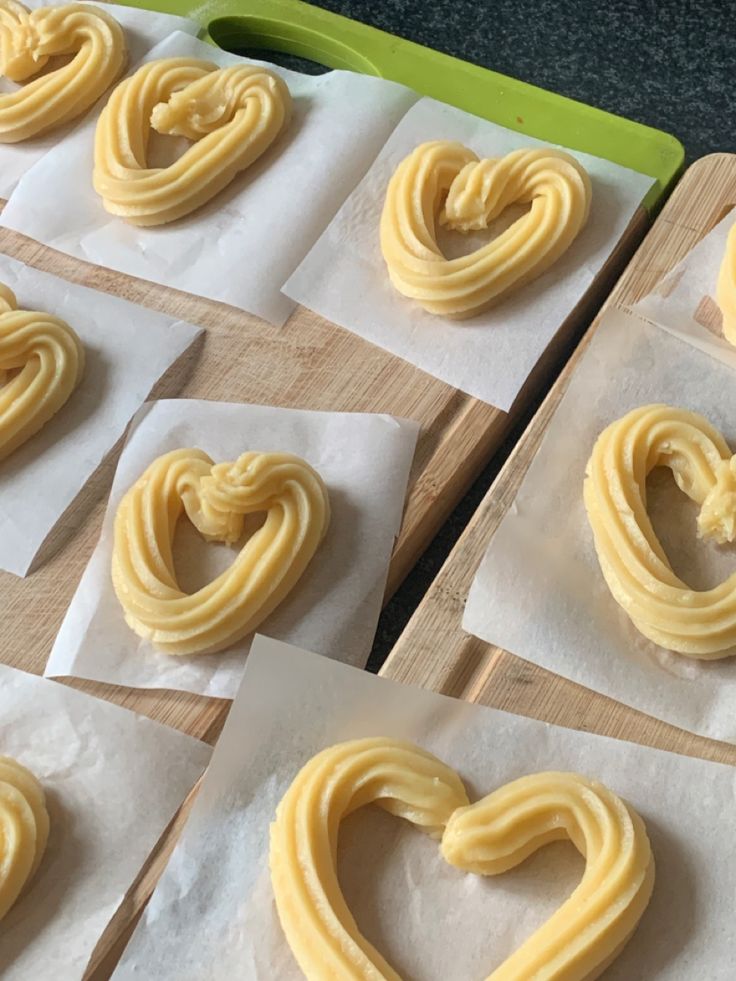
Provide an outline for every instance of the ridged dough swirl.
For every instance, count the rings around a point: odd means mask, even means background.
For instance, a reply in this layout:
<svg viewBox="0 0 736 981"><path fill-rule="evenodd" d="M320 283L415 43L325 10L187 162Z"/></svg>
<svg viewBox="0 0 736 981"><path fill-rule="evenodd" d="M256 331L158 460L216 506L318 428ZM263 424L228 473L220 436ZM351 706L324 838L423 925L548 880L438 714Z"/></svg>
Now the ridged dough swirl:
<svg viewBox="0 0 736 981"><path fill-rule="evenodd" d="M42 428L66 402L80 381L84 370L84 349L75 332L63 321L46 313L18 310L15 295L5 286L0 283L0 461L6 457Z"/></svg>
<svg viewBox="0 0 736 981"><path fill-rule="evenodd" d="M731 344L736 345L736 223L733 224L728 234L726 247L720 268L717 282L716 299L723 316L722 326L724 336Z"/></svg>
<svg viewBox="0 0 736 981"><path fill-rule="evenodd" d="M438 839L453 811L468 802L463 784L455 772L432 755L411 744L385 738L370 738L341 743L317 754L299 772L278 807L275 822L271 825L270 869L279 918L297 962L308 979L387 979L399 981L399 976L361 934L343 896L337 877L336 860L340 821L365 804L374 803Z"/></svg>
<svg viewBox="0 0 736 981"><path fill-rule="evenodd" d="M270 869L278 913L287 941L308 981L400 981L399 975L361 934L341 892L336 872L339 825L346 815L372 802L441 840L441 854L452 866L481 875L499 874L519 864L540 847L556 839L569 838L587 860L583 879L570 897L544 925L488 977L490 981L588 981L598 977L630 937L649 901L654 881L654 863L644 824L635 812L602 785L573 773L540 773L518 779L470 806L460 776L437 758L410 743L379 737L343 742L318 753L298 773L279 805L271 828Z"/></svg>
<svg viewBox="0 0 736 981"><path fill-rule="evenodd" d="M133 223L148 226L170 222L195 210L214 196L265 152L288 122L291 110L291 97L285 82L276 74L260 66L238 65L221 69L211 62L182 57L150 61L116 87L99 119L95 139L94 186L107 211ZM173 164L163 168L148 167L147 156L151 128L162 134L183 136L195 142Z"/></svg>
<svg viewBox="0 0 736 981"><path fill-rule="evenodd" d="M588 219L592 188L586 171L571 154L551 148L514 151L499 159L480 159L469 149L457 142L437 141L422 144L401 162L389 183L380 225L381 247L392 283L400 293L418 302L428 312L455 318L470 317L486 308L503 295L541 274L566 251ZM448 260L437 245L437 222L462 232L485 228L513 203L531 205L530 211L485 245L468 255Z"/></svg>
<svg viewBox="0 0 736 981"><path fill-rule="evenodd" d="M327 491L318 473L303 460L290 454L246 452L234 462L214 464L209 455L197 449L179 449L157 458L123 497L115 516L112 573L114 587L132 629L164 652L178 655L214 652L225 648L253 630L274 610L296 584L326 534L330 513ZM265 523L247 541L230 567L193 595L182 592L176 578L172 550L177 523L184 512L206 540L234 543L241 537L246 514L267 511Z"/></svg>
<svg viewBox="0 0 736 981"><path fill-rule="evenodd" d="M43 789L33 774L15 760L4 756L0 758L0 920L4 917L16 901L27 882L34 876L43 856L49 835L49 821Z"/></svg>
<svg viewBox="0 0 736 981"><path fill-rule="evenodd" d="M21 82L40 72L54 56L73 55L67 64L36 78L13 92L0 93L0 143L15 143L28 139L80 116L106 91L123 72L128 57L124 30L113 17L99 8L79 3L29 10L16 0L0 0L0 75L16 82Z"/></svg>
<svg viewBox="0 0 736 981"><path fill-rule="evenodd" d="M575 773L545 772L519 778L472 805L457 810L449 820L442 840L442 854L448 862L464 871L485 875L497 875L517 866L539 848L555 840L570 839L587 862L581 882L559 909L489 976L487 981L593 981L613 961L630 937L649 903L655 878L654 860L643 821L627 804L601 784Z"/></svg>
<svg viewBox="0 0 736 981"><path fill-rule="evenodd" d="M736 573L714 588L701 591L690 588L673 571L647 515L646 478L657 465L669 467L679 488L699 505L698 534L722 544L736 540L736 464L722 435L700 414L656 403L635 409L606 428L596 442L585 473L584 499L602 572L613 595L641 633L660 646L703 660L733 655L736 644Z"/></svg>

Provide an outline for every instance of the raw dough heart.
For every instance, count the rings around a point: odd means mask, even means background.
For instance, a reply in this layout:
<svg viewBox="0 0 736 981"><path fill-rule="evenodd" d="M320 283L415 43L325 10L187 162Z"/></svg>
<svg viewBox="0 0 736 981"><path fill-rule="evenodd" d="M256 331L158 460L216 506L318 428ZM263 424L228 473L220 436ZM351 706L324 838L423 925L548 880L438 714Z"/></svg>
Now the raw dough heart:
<svg viewBox="0 0 736 981"><path fill-rule="evenodd" d="M122 499L115 518L112 575L114 587L131 629L168 654L192 654L219 651L254 630L282 601L298 581L327 531L330 514L327 490L319 475L306 462L291 454L247 452L233 462L216 464L200 449L180 449L156 459ZM229 569L191 596L181 591L177 583L172 550L177 523L183 511L207 540L235 543L242 535L245 514L267 511L266 522L248 540Z"/></svg>
<svg viewBox="0 0 736 981"><path fill-rule="evenodd" d="M646 478L657 465L669 467L679 488L701 507L698 522L699 536L723 543L736 539L736 463L722 435L703 417L687 410L656 404L635 409L606 428L596 442L585 472L584 500L601 568L612 594L642 634L663 647L697 658L714 659L731 655L736 644L736 573L715 588L696 592L675 575L647 515Z"/></svg>
<svg viewBox="0 0 736 981"><path fill-rule="evenodd" d="M475 315L509 291L538 276L564 253L587 221L592 188L587 173L573 156L553 148L517 150L500 159L482 159L458 142L438 141L422 144L400 163L389 184L380 225L381 247L393 285L402 294L417 301L428 312L457 318ZM448 260L437 245L437 221L459 231L484 229L511 204L531 204L530 210L494 239L468 255Z"/></svg>
<svg viewBox="0 0 736 981"><path fill-rule="evenodd" d="M80 116L94 103L123 72L127 58L126 38L122 28L108 13L91 5L76 3L30 10L15 0L0 0L0 74L13 81L21 82L40 72L54 56L73 56L67 64L34 79L15 91L0 94L0 143L16 143L30 138Z"/></svg>
<svg viewBox="0 0 736 981"><path fill-rule="evenodd" d="M65 403L81 379L84 367L84 350L76 334L64 321L43 313L18 310L15 295L0 283L0 461L42 428ZM8 372L17 371L11 378Z"/></svg>
<svg viewBox="0 0 736 981"><path fill-rule="evenodd" d="M99 119L96 130L93 184L107 211L142 226L163 224L184 216L208 201L265 152L288 122L291 110L291 96L283 79L261 66L239 65L221 69L211 62L182 57L150 61L116 87ZM146 160L151 128L162 134L183 136L196 142L177 160L166 168L150 168Z"/></svg>
<svg viewBox="0 0 736 981"><path fill-rule="evenodd" d="M568 837L587 860L582 881L559 910L487 979L498 981L592 981L615 958L635 928L648 903L654 883L654 863L644 824L635 812L602 785L573 773L539 773L514 781L470 806L459 775L432 755L410 744L381 737L342 743L320 752L303 767L280 803L271 830L270 867L279 918L297 962L309 981L401 981L396 972L361 934L341 892L335 867L340 820L359 807L373 802L440 840L444 859L464 871L494 875L516 866L545 843Z"/></svg>

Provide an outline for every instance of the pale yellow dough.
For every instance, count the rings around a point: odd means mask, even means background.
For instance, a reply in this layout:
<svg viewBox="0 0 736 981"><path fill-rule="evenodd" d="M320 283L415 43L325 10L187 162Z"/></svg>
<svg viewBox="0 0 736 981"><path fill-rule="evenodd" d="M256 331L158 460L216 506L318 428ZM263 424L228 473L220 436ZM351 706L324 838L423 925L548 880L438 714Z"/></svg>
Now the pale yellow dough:
<svg viewBox="0 0 736 981"><path fill-rule="evenodd" d="M716 298L722 313L723 319L722 323L724 336L731 344L736 345L736 222L730 229L725 250L720 269L717 283Z"/></svg>
<svg viewBox="0 0 736 981"><path fill-rule="evenodd" d="M440 847L446 860L463 871L494 876L518 865L539 848L555 840L569 839L586 860L582 881L561 907L498 968L489 975L488 981L593 981L615 959L634 931L651 898L655 875L654 861L644 823L632 808L601 784L575 773L547 772L528 775L510 783L472 805L458 810L449 819Z"/></svg>
<svg viewBox="0 0 736 981"><path fill-rule="evenodd" d="M337 877L336 860L339 826L343 817L371 802L404 819L434 838L440 838L453 811L469 802L463 784L455 772L430 754L413 745L382 737L347 742L328 748L311 759L298 774L279 805L271 828L270 869L279 918L296 960L309 981L359 981L398 980L398 975L360 932L344 900Z"/></svg>
<svg viewBox="0 0 736 981"><path fill-rule="evenodd" d="M164 224L186 215L208 201L265 152L286 125L291 113L291 97L285 82L276 74L260 66L241 65L220 69L213 63L191 58L172 58L149 62L116 87L100 117L96 130L93 183L107 211L140 226ZM147 156L151 128L162 134L184 136L194 142L177 161L164 168L148 167Z"/></svg>
<svg viewBox="0 0 736 981"><path fill-rule="evenodd" d="M46 848L49 830L49 821L43 789L35 777L16 761L8 757L0 757L0 920L4 917L16 901L24 887L36 872Z"/></svg>
<svg viewBox="0 0 736 981"><path fill-rule="evenodd" d="M731 655L736 644L736 573L711 590L695 591L674 573L647 515L646 477L657 466L669 467L679 488L699 505L698 534L722 544L736 539L736 469L733 456L721 434L703 417L687 410L654 404L635 409L606 428L596 442L586 470L584 500L601 568L612 594L642 634L660 646L695 658L712 659Z"/></svg>
<svg viewBox="0 0 736 981"><path fill-rule="evenodd" d="M469 149L457 142L438 141L422 144L403 160L389 182L380 227L381 248L393 286L403 295L416 301L428 312L458 319L477 314L502 296L541 274L565 252L587 221L591 198L591 185L587 173L572 155L550 148L513 151L502 158L481 160ZM465 256L448 260L437 245L437 222L462 232L485 228L511 204L531 204L530 211L487 244Z"/></svg>
<svg viewBox="0 0 736 981"><path fill-rule="evenodd" d="M554 916L487 978L492 981L593 981L615 957L631 935L649 901L654 881L654 864L645 828L637 814L604 786L573 773L541 773L519 779L470 806L459 775L430 754L413 745L384 737L342 743L318 753L299 772L279 805L271 828L270 871L278 913L288 944L308 981L401 981L382 955L362 936L340 890L336 868L340 820L356 809L373 802L440 840L442 856L455 867L478 874L497 874L517 865L545 843L568 837L587 859L582 882Z"/></svg>
<svg viewBox="0 0 736 981"><path fill-rule="evenodd" d="M79 3L29 10L16 0L0 0L0 75L18 83L37 75L19 89L9 93L0 93L0 143L14 143L26 140L80 116L94 103L123 72L127 58L126 39L122 28L114 18L99 8ZM38 75L55 56L72 56L68 63L45 74Z"/></svg>
<svg viewBox="0 0 736 981"><path fill-rule="evenodd" d="M18 310L15 295L5 286L0 283L0 461L6 457L42 428L64 405L81 379L84 368L84 349L75 332L64 321L44 313Z"/></svg>
<svg viewBox="0 0 736 981"><path fill-rule="evenodd" d="M330 513L327 489L317 472L303 460L290 454L246 452L235 461L215 464L205 452L195 449L180 449L156 459L122 499L115 516L112 576L115 591L124 609L126 620L135 632L168 654L196 654L220 651L254 630L282 601L299 580L327 531ZM229 569L192 595L184 593L178 586L172 552L177 523L183 512L207 540L236 543L242 535L245 515L267 511L265 523L249 538Z"/></svg>

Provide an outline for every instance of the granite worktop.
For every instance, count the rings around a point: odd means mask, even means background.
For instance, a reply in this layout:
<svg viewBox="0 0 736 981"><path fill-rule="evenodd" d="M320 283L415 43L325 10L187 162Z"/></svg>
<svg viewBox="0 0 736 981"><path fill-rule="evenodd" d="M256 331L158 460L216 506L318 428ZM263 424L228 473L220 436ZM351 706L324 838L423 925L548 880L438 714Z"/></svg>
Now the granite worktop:
<svg viewBox="0 0 736 981"><path fill-rule="evenodd" d="M314 0L314 4L452 55L672 133L684 143L689 161L711 152L735 149L736 139L736 106L731 83L736 36L736 6L728 0L581 0L502 0L479 2L467 0Z"/></svg>

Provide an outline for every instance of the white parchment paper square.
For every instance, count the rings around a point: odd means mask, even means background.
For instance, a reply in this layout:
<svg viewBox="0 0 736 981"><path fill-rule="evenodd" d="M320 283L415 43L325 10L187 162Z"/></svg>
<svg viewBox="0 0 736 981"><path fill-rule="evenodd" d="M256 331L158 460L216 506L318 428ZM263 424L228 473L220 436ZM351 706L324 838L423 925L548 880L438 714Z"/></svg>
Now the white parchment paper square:
<svg viewBox="0 0 736 981"><path fill-rule="evenodd" d="M382 415L319 412L190 400L159 401L144 408L135 419L117 468L99 543L86 570L57 637L45 672L47 676L70 675L137 687L181 689L207 695L232 698L237 691L252 637L247 637L223 653L195 656L173 656L156 651L129 628L113 589L110 574L114 516L122 496L157 456L181 447L200 447L216 461L233 460L247 450L292 452L307 460L320 474L328 488L332 516L326 536L295 588L259 629L266 635L311 646L325 655L363 666L368 656L379 616L393 544L400 528L407 483L419 428L417 423ZM177 570L183 589L196 590L230 565L240 546L205 544L187 520L181 519Z"/></svg>
<svg viewBox="0 0 736 981"><path fill-rule="evenodd" d="M569 250L542 276L478 316L457 322L428 313L398 293L390 283L379 245L379 223L389 179L402 159L424 141L442 139L457 140L472 148L481 157L499 157L517 148L543 146L542 142L427 98L422 98L402 119L360 185L355 189L306 258L284 286L284 293L321 315L406 360L459 389L507 411L532 368L612 252L652 183L651 178L590 155L574 152L592 179L593 195L589 221ZM471 240L475 248L489 236L476 235Z"/></svg>
<svg viewBox="0 0 736 981"><path fill-rule="evenodd" d="M653 898L635 934L604 977L609 981L680 981L698 976L714 981L729 981L733 976L732 900L736 886L736 865L725 859L736 827L733 768L552 726L395 683L260 637L254 643L245 676L184 831L113 978L120 981L154 977L159 981L225 981L237 977L257 981L298 981L302 978L279 927L268 872L268 833L279 800L301 767L319 750L343 740L377 735L412 740L458 770L472 801L525 774L553 769L574 770L598 779L631 802L646 822L657 866ZM450 981L484 978L565 900L581 878L583 863L569 843L550 844L513 871L493 878L462 874L442 861L437 843L374 807L350 815L340 832L339 873L345 896L361 928L403 978Z"/></svg>
<svg viewBox="0 0 736 981"><path fill-rule="evenodd" d="M82 380L63 407L37 434L0 463L0 567L17 575L25 575L48 534L123 433L133 414L139 409L156 382L192 344L201 329L96 290L77 285L0 255L0 281L13 289L21 309L46 311L65 320L78 334L85 348L85 370Z"/></svg>
<svg viewBox="0 0 736 981"><path fill-rule="evenodd" d="M60 250L93 263L248 310L275 324L282 324L296 305L279 290L362 176L397 122L418 96L402 86L374 77L340 70L312 77L271 65L267 66L286 80L293 98L293 117L281 136L258 161L204 207L169 225L140 229L108 214L92 186L94 136L98 112L94 114L25 174L3 212L0 223ZM144 61L175 56L198 57L223 66L250 62L181 33L174 33L150 52Z"/></svg>
<svg viewBox="0 0 736 981"><path fill-rule="evenodd" d="M212 750L200 741L107 702L5 666L0 666L0 754L13 757L33 772L44 787L50 819L49 843L36 875L3 920L0 935L0 973L5 981L79 981L99 938L158 839L206 765Z"/></svg>
<svg viewBox="0 0 736 981"><path fill-rule="evenodd" d="M725 251L728 234L736 219L732 212L721 221L660 281L655 290L630 308L635 313L655 323L701 350L736 369L736 348L723 337L721 316L715 299L717 279Z"/></svg>
<svg viewBox="0 0 736 981"><path fill-rule="evenodd" d="M736 447L736 378L731 368L661 329L622 311L607 312L576 370L515 499L493 537L473 583L464 614L463 629L546 668L671 723L714 738L736 741L736 660L699 661L666 651L643 637L613 599L600 570L582 498L584 471L596 438L605 427L635 407L651 403L667 403L702 413L719 429L732 447ZM649 511L655 528L676 573L697 589L711 588L736 569L736 550L696 539L697 506L678 491L667 471L655 471L648 484Z"/></svg>
<svg viewBox="0 0 736 981"><path fill-rule="evenodd" d="M194 35L198 33L199 25L184 17L130 7L119 4L91 3L112 15L125 30L128 47L128 67L135 65L149 49L176 30ZM0 144L0 198L7 198L20 179L44 154L61 141L80 124L81 119L75 119L65 125L31 139L15 144ZM34 9L49 6L60 6L69 1L49 2L45 0L21 0L27 8ZM12 91L20 86L0 76L0 93ZM102 96L103 103L107 96Z"/></svg>

